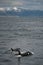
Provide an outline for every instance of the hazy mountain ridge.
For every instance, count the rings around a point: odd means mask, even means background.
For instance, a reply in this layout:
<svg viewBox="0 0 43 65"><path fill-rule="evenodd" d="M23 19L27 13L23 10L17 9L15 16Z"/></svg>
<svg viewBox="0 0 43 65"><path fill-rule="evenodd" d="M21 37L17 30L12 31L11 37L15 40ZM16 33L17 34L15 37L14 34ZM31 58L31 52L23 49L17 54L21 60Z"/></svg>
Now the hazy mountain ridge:
<svg viewBox="0 0 43 65"><path fill-rule="evenodd" d="M0 9L0 16L43 16L43 11L39 10L30 10L21 8L17 8L16 7L12 8L7 8L3 9L5 8Z"/></svg>

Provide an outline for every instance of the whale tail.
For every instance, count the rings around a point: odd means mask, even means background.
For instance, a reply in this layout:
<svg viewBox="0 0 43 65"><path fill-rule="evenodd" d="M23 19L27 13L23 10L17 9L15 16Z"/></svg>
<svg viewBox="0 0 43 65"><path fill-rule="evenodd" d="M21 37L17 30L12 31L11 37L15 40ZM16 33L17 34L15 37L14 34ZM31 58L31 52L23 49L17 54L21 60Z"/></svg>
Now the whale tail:
<svg viewBox="0 0 43 65"><path fill-rule="evenodd" d="M13 50L15 49L11 48L12 51L15 51Z"/></svg>
<svg viewBox="0 0 43 65"><path fill-rule="evenodd" d="M12 51L17 51L19 55L21 55L20 48L16 48L16 49L11 48Z"/></svg>

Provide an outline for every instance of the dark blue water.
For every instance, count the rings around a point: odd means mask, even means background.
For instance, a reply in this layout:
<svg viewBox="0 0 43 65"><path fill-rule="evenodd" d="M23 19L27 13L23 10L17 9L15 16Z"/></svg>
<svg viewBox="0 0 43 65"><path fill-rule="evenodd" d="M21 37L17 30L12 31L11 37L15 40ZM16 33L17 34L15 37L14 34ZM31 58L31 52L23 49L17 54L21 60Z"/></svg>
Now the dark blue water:
<svg viewBox="0 0 43 65"><path fill-rule="evenodd" d="M10 65L8 64L13 65L43 65L43 17L0 17L0 65ZM13 48L21 47L19 48L26 50L30 50L34 52L34 55L26 57L22 57L21 59L15 57L14 54L8 53L3 53L12 47Z"/></svg>

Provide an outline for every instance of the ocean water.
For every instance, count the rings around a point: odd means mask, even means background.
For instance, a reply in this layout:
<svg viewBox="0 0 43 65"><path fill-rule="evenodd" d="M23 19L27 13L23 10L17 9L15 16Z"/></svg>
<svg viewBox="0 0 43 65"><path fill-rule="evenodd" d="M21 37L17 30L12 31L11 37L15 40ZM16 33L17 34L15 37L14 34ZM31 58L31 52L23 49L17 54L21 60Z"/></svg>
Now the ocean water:
<svg viewBox="0 0 43 65"><path fill-rule="evenodd" d="M5 17L0 17L0 65L10 65L8 64L13 65L43 65L43 17L12 17L8 16L10 17L7 16ZM29 50L35 53L34 54L34 55L26 57L23 57L19 59L20 58L15 57L15 55L10 53L4 53L11 48L18 48L18 47L24 50Z"/></svg>

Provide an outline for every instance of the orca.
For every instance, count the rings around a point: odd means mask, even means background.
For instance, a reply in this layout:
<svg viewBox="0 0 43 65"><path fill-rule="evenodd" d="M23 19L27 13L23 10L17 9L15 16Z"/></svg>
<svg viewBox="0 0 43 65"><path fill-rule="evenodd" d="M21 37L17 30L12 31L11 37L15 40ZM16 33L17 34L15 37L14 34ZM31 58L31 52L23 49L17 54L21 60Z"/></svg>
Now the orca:
<svg viewBox="0 0 43 65"><path fill-rule="evenodd" d="M18 52L18 53L14 55L19 55L16 57L19 57L30 56L34 54L35 53L28 51L22 52L21 53L20 48L16 48L16 49L11 48L12 53L13 51Z"/></svg>

